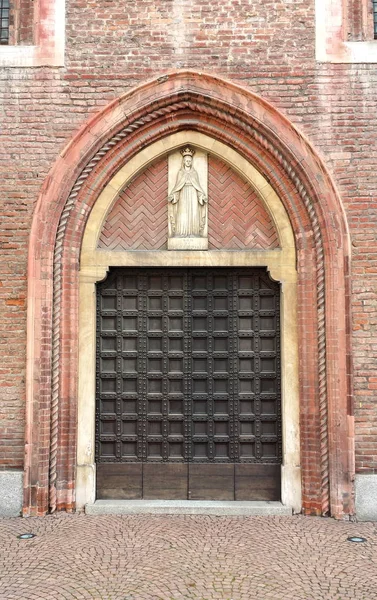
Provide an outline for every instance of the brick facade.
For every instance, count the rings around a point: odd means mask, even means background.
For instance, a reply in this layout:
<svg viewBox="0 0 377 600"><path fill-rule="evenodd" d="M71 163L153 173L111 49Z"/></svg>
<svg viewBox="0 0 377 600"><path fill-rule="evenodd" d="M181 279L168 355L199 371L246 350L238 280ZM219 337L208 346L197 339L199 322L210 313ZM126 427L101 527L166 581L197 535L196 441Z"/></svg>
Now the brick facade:
<svg viewBox="0 0 377 600"><path fill-rule="evenodd" d="M320 187L329 174L344 207L352 245L352 331L344 332L351 336L352 356L348 358L348 382L354 381L354 394L348 397L348 415L355 411L356 472L377 473L376 336L377 295L376 276L377 245L375 232L377 212L376 187L377 74L374 64L322 64L315 61L314 1L296 2L253 0L214 2L175 0L167 3L138 0L125 6L121 0L111 2L68 0L66 20L66 67L5 68L0 71L3 124L0 152L1 167L0 342L2 357L0 372L0 468L23 468L26 391L25 376L27 265L31 223L43 182L48 190L50 171L69 142L101 109L117 99L145 81L184 69L201 71L237 84L271 104L286 119L282 142L285 149L294 146L288 136L290 123L299 130L328 170L312 169L318 179L311 184ZM307 312L315 304L314 249L313 233L307 216L298 214L299 200L292 202L289 212L296 237L302 278L300 324L307 329L301 345L302 360L307 362L307 379L302 382L302 396L316 383L315 353L310 352L315 320L307 326ZM302 407L302 424L307 512L322 512L319 496L321 427L318 417L318 398ZM339 212L321 207L320 216L326 224L330 241L324 240L325 260L336 260L342 270L346 264ZM271 166L271 156L255 150L252 157L287 203L294 194L289 178ZM45 278L51 266L54 231L52 226L46 234L50 243L48 252L43 252L40 230L34 229L35 260L40 255L42 263L31 268L41 270L41 304L53 292ZM44 363L36 386L45 386L50 374L50 331L52 312L44 305L38 343ZM57 461L61 463L60 482L74 482L73 466L70 473L64 456L67 444L74 460L71 432L61 425ZM38 434L43 441L38 460L44 474L39 480L40 494L45 499L50 429L42 420ZM79 151L60 184L59 197L67 196L84 163ZM69 331L62 334L62 361L74 361ZM186 128L191 119L193 128L205 129L211 117L197 118L187 109ZM68 382L62 393L61 414L71 411L69 400L74 393ZM236 116L240 102L236 88L228 88L229 104ZM42 216L57 224L59 206L52 203ZM270 113L258 116L268 132L276 127ZM49 413L49 394L39 394L41 415ZM72 220L69 240L77 251L81 240L73 234L77 223ZM335 302L336 276L327 295L328 306ZM91 152L102 142L103 130L93 134ZM301 154L291 155L290 160L302 165L308 150L303 148ZM328 245L343 249L343 255L334 257ZM158 125L168 131L175 125L168 119ZM40 307L30 307L30 323ZM70 286L75 275L69 274L63 284ZM106 179L117 160L116 156L107 168ZM143 141L149 141L156 133L151 129ZM336 360L334 345L327 359ZM101 174L97 174L96 187L100 190ZM127 117L119 111L118 123ZM213 124L213 131L220 130L219 122ZM61 500L62 507L74 504ZM229 142L233 130L229 123ZM337 514L349 510L343 506ZM84 158L90 160L89 148ZM343 385L340 393L348 395ZM334 327L332 337L339 335Z"/></svg>
<svg viewBox="0 0 377 600"><path fill-rule="evenodd" d="M209 190L209 196L215 200L209 205L209 249L236 249L253 248L270 249L279 247L277 232L274 225L262 202L249 184L245 181L220 159L210 156L208 168Z"/></svg>
<svg viewBox="0 0 377 600"><path fill-rule="evenodd" d="M373 40L374 36L373 17L373 4L367 0L348 0L347 4L344 6L347 17L346 22L344 27L346 39L350 41L358 41Z"/></svg>
<svg viewBox="0 0 377 600"><path fill-rule="evenodd" d="M37 11L36 6L38 5L32 0L14 0L11 14L10 29L10 44L25 45L32 45L34 41L34 24Z"/></svg>
<svg viewBox="0 0 377 600"><path fill-rule="evenodd" d="M168 186L168 178L167 157L147 168L137 177L121 192L105 222L99 241L98 246L101 249L120 251L129 249L138 250L158 250L167 248L168 226L166 215L166 190Z"/></svg>

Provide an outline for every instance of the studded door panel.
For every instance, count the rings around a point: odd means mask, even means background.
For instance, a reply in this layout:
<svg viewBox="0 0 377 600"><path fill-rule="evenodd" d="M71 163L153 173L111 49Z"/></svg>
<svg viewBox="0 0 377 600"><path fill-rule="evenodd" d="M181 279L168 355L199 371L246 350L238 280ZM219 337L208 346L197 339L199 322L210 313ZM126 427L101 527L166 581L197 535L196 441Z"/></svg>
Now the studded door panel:
<svg viewBox="0 0 377 600"><path fill-rule="evenodd" d="M99 497L242 499L279 495L281 451L279 285L270 279L264 269L113 269L105 281L97 285L97 398L96 431L97 487Z"/></svg>

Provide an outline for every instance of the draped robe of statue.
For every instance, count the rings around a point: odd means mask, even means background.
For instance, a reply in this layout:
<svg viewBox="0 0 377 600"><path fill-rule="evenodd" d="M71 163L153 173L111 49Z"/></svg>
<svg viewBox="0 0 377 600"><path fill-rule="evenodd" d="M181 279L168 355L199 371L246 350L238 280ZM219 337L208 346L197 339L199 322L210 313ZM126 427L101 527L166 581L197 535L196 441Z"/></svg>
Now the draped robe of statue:
<svg viewBox="0 0 377 600"><path fill-rule="evenodd" d="M202 208L207 200L206 195L199 182L198 174L192 166L187 170L184 166L179 170L176 183L169 195L169 199L176 208L174 235L182 237L193 236L200 236L204 227L205 215L204 209Z"/></svg>

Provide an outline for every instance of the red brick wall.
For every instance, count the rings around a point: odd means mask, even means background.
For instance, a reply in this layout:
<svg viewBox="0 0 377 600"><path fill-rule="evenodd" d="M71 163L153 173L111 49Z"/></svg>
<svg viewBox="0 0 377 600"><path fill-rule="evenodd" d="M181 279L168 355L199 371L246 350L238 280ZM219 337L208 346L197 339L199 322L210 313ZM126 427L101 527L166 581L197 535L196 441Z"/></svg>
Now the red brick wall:
<svg viewBox="0 0 377 600"><path fill-rule="evenodd" d="M176 68L202 68L249 77L251 65L275 65L284 72L284 68L290 65L302 66L303 62L312 61L314 42L314 1L298 0L291 4L283 0L188 0L138 0L125 4L123 0L113 0L110 4L96 0L69 0L68 5L69 17L67 30L70 68L94 68L98 65L127 77L144 78L146 73L155 74L157 69Z"/></svg>
<svg viewBox="0 0 377 600"><path fill-rule="evenodd" d="M374 36L373 17L373 7L372 0L343 0L344 12L345 12L344 37L346 41L358 41L373 40Z"/></svg>
<svg viewBox="0 0 377 600"><path fill-rule="evenodd" d="M32 45L34 41L33 31L34 27L35 15L38 14L39 0L10 0L10 28L9 45Z"/></svg>
<svg viewBox="0 0 377 600"><path fill-rule="evenodd" d="M18 0L18 8L17 6L19 12L18 16L17 39L17 43L21 45L29 45L33 44L33 37L34 15L35 5L38 0Z"/></svg>
<svg viewBox="0 0 377 600"><path fill-rule="evenodd" d="M168 166L166 158L158 161L146 169L124 188L116 201L107 218L99 239L98 248L108 250L120 251L125 249L142 250L158 250L167 248L168 226L167 213Z"/></svg>
<svg viewBox="0 0 377 600"><path fill-rule="evenodd" d="M146 79L180 68L192 68L233 80L265 98L286 115L307 137L322 157L333 177L344 203L349 223L353 249L353 351L357 455L356 462L358 471L377 472L377 404L376 399L377 321L377 243L376 236L377 204L376 196L377 72L374 65L316 64L314 58L314 0L288 3L284 0L226 0L136 1L68 0L66 68L4 69L0 71L0 101L4 111L0 155L0 233L0 345L2 358L0 369L0 466L21 467L23 462L26 314L25 305L28 232L41 184L59 153L88 117L110 101Z"/></svg>
<svg viewBox="0 0 377 600"><path fill-rule="evenodd" d="M272 249L279 246L277 233L273 223L262 202L249 184L245 181L226 164L220 159L210 156L208 167L208 193L210 201L208 207L208 227L209 249L238 249L253 248Z"/></svg>

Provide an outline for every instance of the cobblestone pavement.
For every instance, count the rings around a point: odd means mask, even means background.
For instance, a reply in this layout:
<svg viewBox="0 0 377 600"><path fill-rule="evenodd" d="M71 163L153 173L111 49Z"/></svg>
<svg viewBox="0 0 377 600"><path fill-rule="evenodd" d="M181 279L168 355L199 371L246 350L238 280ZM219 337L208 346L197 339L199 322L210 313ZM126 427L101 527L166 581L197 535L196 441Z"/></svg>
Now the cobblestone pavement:
<svg viewBox="0 0 377 600"><path fill-rule="evenodd" d="M0 520L0 600L85 599L112 600L318 600L370 600L377 599L377 523L354 523L298 516L292 517L140 516L91 516L59 514L42 518ZM347 536L360 535L368 540L364 543L347 542ZM18 540L16 535L31 531L37 536L30 540Z"/></svg>

